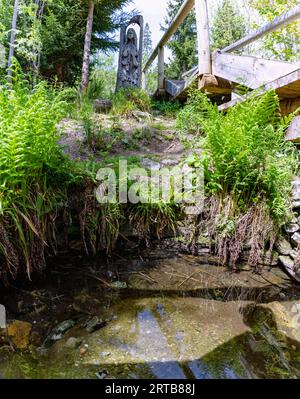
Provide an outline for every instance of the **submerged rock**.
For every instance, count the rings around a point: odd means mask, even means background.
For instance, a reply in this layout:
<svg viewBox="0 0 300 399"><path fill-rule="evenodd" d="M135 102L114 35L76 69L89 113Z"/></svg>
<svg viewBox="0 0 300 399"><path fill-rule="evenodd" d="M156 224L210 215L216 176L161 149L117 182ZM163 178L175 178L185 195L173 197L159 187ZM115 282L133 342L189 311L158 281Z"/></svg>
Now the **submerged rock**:
<svg viewBox="0 0 300 399"><path fill-rule="evenodd" d="M87 323L85 328L88 333L91 333L98 330L106 325L106 321L103 320L97 316L95 316Z"/></svg>
<svg viewBox="0 0 300 399"><path fill-rule="evenodd" d="M15 348L18 349L27 349L30 343L30 334L32 329L32 325L30 323L22 321L16 320L9 324L7 328L7 334Z"/></svg>
<svg viewBox="0 0 300 399"><path fill-rule="evenodd" d="M74 327L75 323L73 320L67 320L57 325L53 330L50 336L50 339L54 341L61 340L64 334L64 333L73 327Z"/></svg>
<svg viewBox="0 0 300 399"><path fill-rule="evenodd" d="M6 309L4 305L0 304L0 330L6 328Z"/></svg>
<svg viewBox="0 0 300 399"><path fill-rule="evenodd" d="M105 370L101 370L103 371L100 371L96 373L95 374L97 378L103 380L101 379L105 379L108 375L108 372Z"/></svg>
<svg viewBox="0 0 300 399"><path fill-rule="evenodd" d="M68 348L72 349L76 349L77 348L81 345L82 341L81 339L73 337L70 337L66 342L65 346Z"/></svg>
<svg viewBox="0 0 300 399"><path fill-rule="evenodd" d="M121 289L126 289L127 287L127 283L125 282L117 281L111 284L114 288Z"/></svg>

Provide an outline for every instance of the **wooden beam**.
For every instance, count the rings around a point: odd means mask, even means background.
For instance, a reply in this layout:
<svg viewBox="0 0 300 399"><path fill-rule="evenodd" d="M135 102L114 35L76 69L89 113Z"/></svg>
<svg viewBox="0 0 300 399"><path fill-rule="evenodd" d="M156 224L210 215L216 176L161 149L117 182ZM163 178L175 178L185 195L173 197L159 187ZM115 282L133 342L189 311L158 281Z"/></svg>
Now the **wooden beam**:
<svg viewBox="0 0 300 399"><path fill-rule="evenodd" d="M218 77L211 74L204 74L200 80L199 79L199 84L198 86L199 90L206 91L210 93L219 94L231 94L233 88L230 82L224 79Z"/></svg>
<svg viewBox="0 0 300 399"><path fill-rule="evenodd" d="M223 104L217 108L221 111L225 111L241 102L242 102L254 95L259 96L269 90L275 90L279 97L281 101L288 99L290 99L290 103L295 103L300 96L300 69L287 75L268 83L255 91L254 93L255 94L251 93L241 98L237 98L225 104ZM295 102L292 100L294 98Z"/></svg>
<svg viewBox="0 0 300 399"><path fill-rule="evenodd" d="M256 31L252 33L232 44L221 50L222 53L227 53L232 52L238 50L255 41L276 30L284 27L296 21L300 18L300 4L291 10L284 14L276 18L271 22Z"/></svg>
<svg viewBox="0 0 300 399"><path fill-rule="evenodd" d="M300 67L300 62L296 63L292 63L280 61L267 60L249 56L240 56L216 52L213 57L212 73L217 76L247 87L252 89L256 89L267 83L275 80L281 77L298 70Z"/></svg>
<svg viewBox="0 0 300 399"><path fill-rule="evenodd" d="M164 83L164 77L165 79L164 72L164 47L160 47L158 51L158 91L164 91L165 88Z"/></svg>
<svg viewBox="0 0 300 399"><path fill-rule="evenodd" d="M207 0L195 0L196 21L197 25L198 51L198 57L199 75L206 74L212 74L211 58L210 47L209 22L208 13Z"/></svg>
<svg viewBox="0 0 300 399"><path fill-rule="evenodd" d="M291 99L287 99L280 101L280 106L282 115L288 115L294 112L299 108L300 108L300 96L297 98Z"/></svg>
<svg viewBox="0 0 300 399"><path fill-rule="evenodd" d="M177 30L186 18L194 6L195 2L195 0L185 0L169 27L156 47L150 56L143 69L145 71L149 68L157 56L158 54L159 48L161 48L165 46L173 35Z"/></svg>

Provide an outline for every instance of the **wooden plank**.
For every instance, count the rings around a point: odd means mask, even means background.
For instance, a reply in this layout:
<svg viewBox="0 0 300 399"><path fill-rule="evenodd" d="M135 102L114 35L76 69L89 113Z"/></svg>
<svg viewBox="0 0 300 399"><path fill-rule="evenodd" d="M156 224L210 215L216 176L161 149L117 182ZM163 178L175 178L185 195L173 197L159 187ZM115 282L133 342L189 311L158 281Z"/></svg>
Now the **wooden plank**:
<svg viewBox="0 0 300 399"><path fill-rule="evenodd" d="M198 67L199 75L206 74L212 74L211 58L210 45L209 22L208 13L207 0L195 0L196 22L197 26L198 60Z"/></svg>
<svg viewBox="0 0 300 399"><path fill-rule="evenodd" d="M274 81L269 83L264 86L264 90L267 91L265 90L275 89L279 96L285 98L294 98L299 96L300 94L300 69L298 69L298 70L287 75L279 78Z"/></svg>
<svg viewBox="0 0 300 399"><path fill-rule="evenodd" d="M291 10L284 14L276 18L271 22L254 32L239 40L233 44L228 46L221 50L222 53L227 53L232 52L238 50L255 41L276 30L284 27L296 21L300 18L300 4Z"/></svg>
<svg viewBox="0 0 300 399"><path fill-rule="evenodd" d="M165 86L166 90L172 97L174 99L185 97L188 89L194 84L195 84L198 79L198 67L187 79L179 81L167 79L165 81ZM172 82L177 82L176 84L178 85L178 90L172 91L175 89L170 89ZM181 82L180 85L178 82Z"/></svg>
<svg viewBox="0 0 300 399"><path fill-rule="evenodd" d="M256 90L255 95L259 96L269 90L274 89L279 96L280 100L291 99L297 99L300 95L300 68L298 70L264 85L260 89ZM244 96L240 99L237 98L225 104L223 104L217 108L221 111L225 111L241 102L247 100L253 93L248 95Z"/></svg>
<svg viewBox="0 0 300 399"><path fill-rule="evenodd" d="M292 63L280 61L268 60L263 59L250 56L241 56L216 52L213 57L212 74L233 82L243 85L252 89L256 89L269 82L277 79L283 76L293 72L300 68L300 62L296 63Z"/></svg>
<svg viewBox="0 0 300 399"><path fill-rule="evenodd" d="M195 0L185 0L178 12L174 18L168 29L164 34L160 41L150 56L145 65L143 69L144 71L148 70L151 65L157 56L158 54L159 48L164 47L186 18L194 6L195 2Z"/></svg>
<svg viewBox="0 0 300 399"><path fill-rule="evenodd" d="M165 81L165 90L171 97L175 98L182 93L185 88L185 83L187 83L183 80L179 80L167 79Z"/></svg>

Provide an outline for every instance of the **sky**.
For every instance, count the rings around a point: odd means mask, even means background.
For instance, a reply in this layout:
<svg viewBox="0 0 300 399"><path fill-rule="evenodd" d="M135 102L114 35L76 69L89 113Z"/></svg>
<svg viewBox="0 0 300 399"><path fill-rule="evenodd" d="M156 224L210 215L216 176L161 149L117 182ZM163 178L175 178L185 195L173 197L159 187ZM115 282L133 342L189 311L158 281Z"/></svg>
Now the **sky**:
<svg viewBox="0 0 300 399"><path fill-rule="evenodd" d="M155 48L158 43L162 37L163 33L160 29L160 25L164 23L164 19L167 13L167 6L168 0L133 0L130 5L125 8L127 11L131 11L135 9L143 15L145 25L148 21L152 35L153 48ZM213 14L217 7L223 0L208 0L208 4L210 17L211 20ZM245 7L245 0L232 0L238 7L239 11L247 16L248 12L247 7ZM171 58L171 52L166 46L166 59Z"/></svg>
<svg viewBox="0 0 300 399"><path fill-rule="evenodd" d="M127 10L137 9L144 17L144 21L149 24L152 35L153 47L155 47L158 43L163 33L160 29L160 24L164 23L164 18L166 14L168 0L134 0L127 8Z"/></svg>
<svg viewBox="0 0 300 399"><path fill-rule="evenodd" d="M126 10L130 11L134 9L138 10L144 17L145 23L149 23L150 28L152 35L153 47L155 47L158 43L161 38L163 33L160 29L160 25L164 23L164 19L166 15L167 11L167 6L168 0L134 0L131 4L127 6ZM220 0L208 0L210 14L215 10L217 5L222 1ZM243 0L233 0L233 2L238 4L240 12L244 12L246 11L242 5Z"/></svg>

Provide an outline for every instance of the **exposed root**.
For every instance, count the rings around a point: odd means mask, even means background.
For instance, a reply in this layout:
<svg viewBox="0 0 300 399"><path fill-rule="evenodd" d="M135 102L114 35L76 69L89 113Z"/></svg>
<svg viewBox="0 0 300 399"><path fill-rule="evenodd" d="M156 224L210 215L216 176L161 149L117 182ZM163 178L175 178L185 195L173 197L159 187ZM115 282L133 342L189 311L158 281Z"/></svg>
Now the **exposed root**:
<svg viewBox="0 0 300 399"><path fill-rule="evenodd" d="M199 219L195 229L194 235L190 244L194 246L197 239L202 233L208 234L213 247L213 251L219 258L221 263L234 267L240 259L245 247L250 247L250 251L248 263L255 267L262 262L267 244L269 245L269 251L271 255L276 238L276 226L272 219L268 207L262 202L252 205L247 212L241 212L236 205L236 201L229 195L224 198L210 197L206 202L203 213Z"/></svg>

